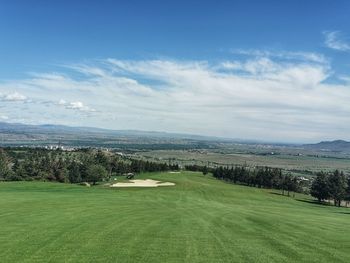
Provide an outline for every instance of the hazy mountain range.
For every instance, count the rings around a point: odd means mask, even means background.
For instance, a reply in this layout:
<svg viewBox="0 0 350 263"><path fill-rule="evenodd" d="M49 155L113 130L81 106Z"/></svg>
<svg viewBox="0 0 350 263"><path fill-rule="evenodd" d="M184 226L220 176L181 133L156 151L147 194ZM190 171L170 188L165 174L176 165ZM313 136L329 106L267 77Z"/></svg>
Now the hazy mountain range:
<svg viewBox="0 0 350 263"><path fill-rule="evenodd" d="M18 123L12 123L0 122L0 141L3 145L22 144L38 144L62 142L66 144L90 146L124 144L122 145L131 144L161 144L184 145L195 148L203 146L203 142L210 143L243 143L251 144L260 142L256 141L248 141L236 139L231 139L197 135L176 133L130 130L112 130L89 127L73 127L61 125L53 125L49 124L43 125L30 125ZM308 150L339 152L350 152L350 142L342 140L336 140L334 141L324 141L319 143L313 144L297 145ZM293 145L288 146L293 147Z"/></svg>
<svg viewBox="0 0 350 263"><path fill-rule="evenodd" d="M106 147L112 147L128 149L136 148L169 149L173 149L207 148L209 144L224 142L228 141L227 139L205 136L186 134L173 133L149 131L127 130L112 130L88 127L73 127L61 125L29 125L25 124L0 122L0 144L5 145L35 145L56 144L60 143L64 145L77 146Z"/></svg>
<svg viewBox="0 0 350 263"><path fill-rule="evenodd" d="M333 141L323 141L319 143L315 144L310 144L304 145L304 148L315 150L324 151L343 152L350 152L350 142L342 140L335 140Z"/></svg>
<svg viewBox="0 0 350 263"><path fill-rule="evenodd" d="M98 128L90 127L74 127L62 125L54 125L50 124L38 125L30 125L18 123L12 123L0 122L0 133L25 134L29 135L30 134L60 134L64 135L68 134L85 135L94 135L117 136L123 136L144 137L167 138L180 138L185 139L208 140L225 140L224 138L220 138L216 137L195 135L189 134L174 133L151 131L127 130L114 130Z"/></svg>

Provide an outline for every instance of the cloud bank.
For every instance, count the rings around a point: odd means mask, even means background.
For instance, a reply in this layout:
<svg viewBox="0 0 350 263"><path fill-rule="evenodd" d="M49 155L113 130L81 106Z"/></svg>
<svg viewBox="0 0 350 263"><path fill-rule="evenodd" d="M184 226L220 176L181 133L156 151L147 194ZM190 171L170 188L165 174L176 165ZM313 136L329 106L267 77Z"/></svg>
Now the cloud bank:
<svg viewBox="0 0 350 263"><path fill-rule="evenodd" d="M217 62L162 59L150 60L119 60L113 58L66 66L62 72L50 73L36 73L27 79L8 82L0 84L1 113L12 121L21 121L32 123L56 123L72 125L94 126L115 129L135 129L190 133L248 139L293 142L307 142L338 138L349 139L350 121L350 85L342 82L334 84L326 82L332 73L332 69L326 58L321 54L302 52L276 52L235 50L248 57L238 60L233 54L231 59ZM8 103L12 103L9 111Z"/></svg>

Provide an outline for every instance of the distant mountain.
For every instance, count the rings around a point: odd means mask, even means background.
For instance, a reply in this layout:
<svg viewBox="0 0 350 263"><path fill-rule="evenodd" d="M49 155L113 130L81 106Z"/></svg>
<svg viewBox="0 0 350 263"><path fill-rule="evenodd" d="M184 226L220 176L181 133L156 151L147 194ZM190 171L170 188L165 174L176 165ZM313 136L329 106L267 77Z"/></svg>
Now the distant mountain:
<svg viewBox="0 0 350 263"><path fill-rule="evenodd" d="M220 148L225 145L243 145L255 148L268 149L270 150L274 148L279 149L299 147L309 150L317 151L340 152L345 152L350 153L350 142L340 140L328 142L322 142L315 144L298 145L277 143L271 143L251 140L231 139L216 137L187 134L163 132L151 131L127 130L114 130L89 127L74 127L62 125L54 125L50 124L38 125L31 125L19 123L14 123L0 122L0 145L41 145L56 144L60 143L64 145L88 147L113 147L127 149L144 149L148 148L157 149L185 149L208 148Z"/></svg>
<svg viewBox="0 0 350 263"><path fill-rule="evenodd" d="M323 141L319 143L315 144L308 144L304 145L303 144L304 148L314 150L321 151L340 152L350 152L350 142L342 140L336 140L332 141Z"/></svg>
<svg viewBox="0 0 350 263"><path fill-rule="evenodd" d="M157 148L167 145L176 145L180 148L199 148L205 144L208 146L208 144L224 142L229 140L220 138L205 136L186 134L173 133L149 131L125 130L112 130L88 127L73 127L61 125L53 125L49 124L43 125L30 125L18 123L12 123L0 122L0 145L30 145L55 144L60 143L75 146L114 147L132 145L136 148L140 145L161 145Z"/></svg>
<svg viewBox="0 0 350 263"><path fill-rule="evenodd" d="M180 138L185 139L208 140L224 140L226 139L215 137L209 136L205 136L189 134L174 133L151 131L127 130L114 130L98 128L90 127L74 127L62 125L54 125L50 124L38 125L30 125L18 123L12 123L0 122L0 134L5 132L10 133L41 134L53 134L61 133L68 134L99 134L119 136L151 137L160 138Z"/></svg>

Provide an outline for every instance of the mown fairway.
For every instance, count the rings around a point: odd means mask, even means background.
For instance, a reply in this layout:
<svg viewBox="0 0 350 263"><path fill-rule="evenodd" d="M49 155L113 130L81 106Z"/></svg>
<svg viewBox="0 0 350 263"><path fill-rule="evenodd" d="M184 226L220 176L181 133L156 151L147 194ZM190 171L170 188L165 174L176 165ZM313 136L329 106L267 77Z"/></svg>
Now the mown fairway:
<svg viewBox="0 0 350 263"><path fill-rule="evenodd" d="M350 209L321 206L274 194L269 191L228 184L196 173L185 173L179 174L149 174L142 177L171 181L177 183L175 187L147 189L106 189L102 187L86 188L81 186L53 183L24 182L0 183L0 262L174 262L350 262Z"/></svg>

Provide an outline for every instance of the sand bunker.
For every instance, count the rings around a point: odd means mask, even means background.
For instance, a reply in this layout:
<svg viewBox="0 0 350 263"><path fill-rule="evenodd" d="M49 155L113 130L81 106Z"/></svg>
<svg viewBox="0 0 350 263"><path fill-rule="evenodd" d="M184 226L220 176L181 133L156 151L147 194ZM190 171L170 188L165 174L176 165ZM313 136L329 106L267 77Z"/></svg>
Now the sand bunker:
<svg viewBox="0 0 350 263"><path fill-rule="evenodd" d="M143 180L129 180L129 182L123 183L125 182L116 183L111 185L111 187L149 187L168 186L174 186L175 184L176 183L167 182L163 182L150 179L147 179Z"/></svg>

